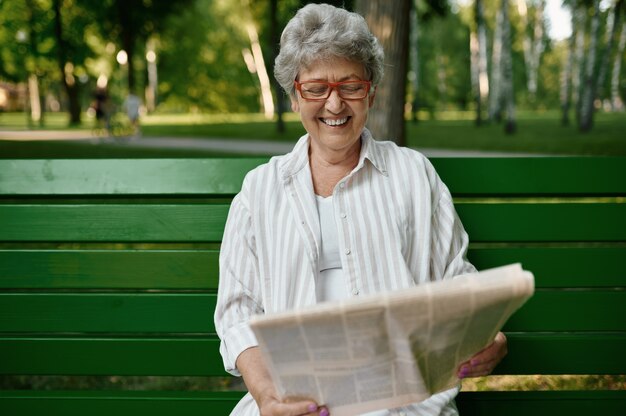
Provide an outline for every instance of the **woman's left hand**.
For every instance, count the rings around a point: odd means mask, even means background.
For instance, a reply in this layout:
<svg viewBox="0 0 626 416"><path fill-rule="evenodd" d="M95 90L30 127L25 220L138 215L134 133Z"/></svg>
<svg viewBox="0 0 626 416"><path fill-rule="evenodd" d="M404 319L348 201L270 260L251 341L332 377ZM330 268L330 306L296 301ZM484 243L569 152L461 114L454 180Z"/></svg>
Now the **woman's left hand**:
<svg viewBox="0 0 626 416"><path fill-rule="evenodd" d="M491 373L496 366L504 357L508 353L506 336L502 332L498 332L493 342L488 346L460 365L456 375L460 378L485 376Z"/></svg>

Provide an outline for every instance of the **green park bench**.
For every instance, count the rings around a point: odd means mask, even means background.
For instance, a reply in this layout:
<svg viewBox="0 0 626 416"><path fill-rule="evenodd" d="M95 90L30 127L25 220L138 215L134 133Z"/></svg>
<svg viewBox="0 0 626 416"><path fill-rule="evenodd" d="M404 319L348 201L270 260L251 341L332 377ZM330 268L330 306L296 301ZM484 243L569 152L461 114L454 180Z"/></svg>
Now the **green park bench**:
<svg viewBox="0 0 626 416"><path fill-rule="evenodd" d="M27 376L126 376L225 377L212 318L218 282L218 253L230 200L239 190L245 173L266 159L216 159L0 160L0 378L5 386L0 392L1 416L65 415L227 415L243 392L158 389L132 391L94 388L20 389L7 386L7 380ZM495 373L511 375L626 375L626 158L576 157L527 157L521 158L434 158L432 162L453 193L457 210L471 238L470 259L480 270L517 261L535 274L537 290L533 298L509 320L504 329L509 341L509 353ZM580 390L572 391L513 391L463 392L457 401L462 415L482 415L625 414L626 390Z"/></svg>

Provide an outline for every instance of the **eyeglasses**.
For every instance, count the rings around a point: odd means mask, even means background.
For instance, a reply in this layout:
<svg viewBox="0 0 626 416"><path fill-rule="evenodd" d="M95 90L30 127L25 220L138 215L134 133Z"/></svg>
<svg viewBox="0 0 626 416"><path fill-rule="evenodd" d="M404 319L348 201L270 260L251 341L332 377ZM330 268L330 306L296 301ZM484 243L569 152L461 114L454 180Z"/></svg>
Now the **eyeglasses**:
<svg viewBox="0 0 626 416"><path fill-rule="evenodd" d="M346 81L333 83L321 81L308 81L302 82L294 81L295 88L297 89L303 99L311 101L323 101L328 99L333 89L336 89L340 97L345 100L360 100L366 98L371 87L371 81Z"/></svg>

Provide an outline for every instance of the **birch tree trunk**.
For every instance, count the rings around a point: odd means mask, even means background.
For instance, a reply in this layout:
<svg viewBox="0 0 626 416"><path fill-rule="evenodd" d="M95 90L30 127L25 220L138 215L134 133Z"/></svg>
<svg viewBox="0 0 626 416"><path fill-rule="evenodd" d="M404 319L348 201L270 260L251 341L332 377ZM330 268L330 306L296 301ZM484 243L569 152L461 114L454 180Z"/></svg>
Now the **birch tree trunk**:
<svg viewBox="0 0 626 416"><path fill-rule="evenodd" d="M515 109L513 70L513 65L511 47L511 26L509 16L509 0L502 0L502 16L503 20L502 43L502 93L505 106L506 117L504 129L507 134L511 134L516 130Z"/></svg>
<svg viewBox="0 0 626 416"><path fill-rule="evenodd" d="M599 32L600 10L600 0L594 0L594 9L591 21L590 31L589 48L587 54L582 95L581 96L581 108L579 124L579 129L584 132L588 131L592 128L593 122L596 78L595 77L595 69Z"/></svg>
<svg viewBox="0 0 626 416"><path fill-rule="evenodd" d="M482 124L482 108L489 93L489 80L487 70L487 40L484 13L483 0L475 0L475 14L476 32L472 32L470 36L470 45L472 60L472 81L474 86L476 105L476 125Z"/></svg>
<svg viewBox="0 0 626 416"><path fill-rule="evenodd" d="M600 61L599 72L595 83L594 94L594 98L599 98L601 101L605 96L604 92L605 82L610 56L612 55L613 49L617 35L617 31L619 27L621 13L619 12L623 6L624 0L619 0L615 2L607 21L606 32L606 41L605 48Z"/></svg>
<svg viewBox="0 0 626 416"><path fill-rule="evenodd" d="M575 32L573 31L568 42L567 55L564 61L564 65L561 76L560 100L562 113L561 123L564 127L570 124L569 113L571 102L572 73L574 62L576 38Z"/></svg>
<svg viewBox="0 0 626 416"><path fill-rule="evenodd" d="M586 19L586 10L584 6L579 4L580 5L575 6L572 15L573 22L572 23L573 30L576 35L574 60L572 70L572 100L576 113L576 120L580 120L581 100L581 87L583 74L584 60L584 50Z"/></svg>
<svg viewBox="0 0 626 416"><path fill-rule="evenodd" d="M502 95L501 91L502 77L502 43L503 21L502 11L500 7L496 14L496 23L493 40L492 55L492 62L490 82L489 107L489 120L500 122L502 114Z"/></svg>
<svg viewBox="0 0 626 416"><path fill-rule="evenodd" d="M544 18L545 0L541 0L537 1L534 10L535 11L532 23L528 17L528 9L526 0L517 0L518 9L524 30L523 47L527 86L531 103L535 101L538 83L538 73L539 63L544 50Z"/></svg>
<svg viewBox="0 0 626 416"><path fill-rule="evenodd" d="M371 30L381 43L385 52L385 75L377 89L375 103L369 114L368 126L375 138L391 140L400 145L406 145L404 112L406 91L406 82L408 59L409 23L411 0L357 0L354 9L365 18Z"/></svg>
<svg viewBox="0 0 626 416"><path fill-rule="evenodd" d="M621 66L622 59L626 45L626 22L622 23L620 38L612 67L611 90L611 107L612 111L622 111L624 108L623 102L619 94L619 86Z"/></svg>
<svg viewBox="0 0 626 416"><path fill-rule="evenodd" d="M411 8L410 19L410 37L409 46L410 66L409 79L411 83L411 93L412 97L411 110L411 119L414 123L418 121L419 99L419 78L420 74L419 67L419 50L418 46L419 34L419 19L417 11L417 0L414 0Z"/></svg>

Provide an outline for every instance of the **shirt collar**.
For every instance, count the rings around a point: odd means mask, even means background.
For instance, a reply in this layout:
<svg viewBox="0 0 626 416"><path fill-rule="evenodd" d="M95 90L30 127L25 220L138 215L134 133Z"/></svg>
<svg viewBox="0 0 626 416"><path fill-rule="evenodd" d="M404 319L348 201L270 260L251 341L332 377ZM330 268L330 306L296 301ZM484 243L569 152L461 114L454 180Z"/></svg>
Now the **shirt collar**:
<svg viewBox="0 0 626 416"><path fill-rule="evenodd" d="M309 161L308 153L309 145L309 135L305 133L298 141L291 152L285 155L279 163L282 178L285 180L296 174L308 165ZM359 161L356 170L360 169L364 164L366 159L381 173L386 176L388 175L383 148L374 139L371 133L368 129L364 128L361 135L362 146Z"/></svg>

